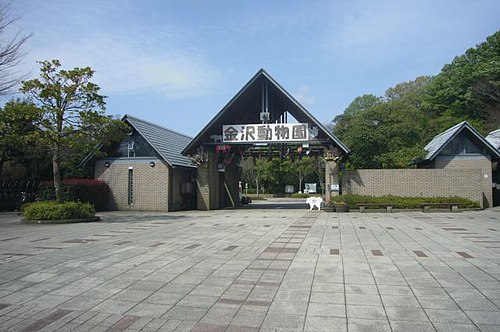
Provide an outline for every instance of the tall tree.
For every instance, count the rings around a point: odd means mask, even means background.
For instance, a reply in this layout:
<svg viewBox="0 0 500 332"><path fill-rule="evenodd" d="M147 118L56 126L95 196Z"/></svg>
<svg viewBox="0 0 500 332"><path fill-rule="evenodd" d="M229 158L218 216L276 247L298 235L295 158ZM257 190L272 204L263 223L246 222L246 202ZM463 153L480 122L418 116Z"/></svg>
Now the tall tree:
<svg viewBox="0 0 500 332"><path fill-rule="evenodd" d="M295 161L292 165L293 169L296 171L299 182L298 190L302 192L302 187L303 181L307 176L314 173L315 171L315 167L314 162L316 161L312 158L307 156L304 156L304 157L300 159Z"/></svg>
<svg viewBox="0 0 500 332"><path fill-rule="evenodd" d="M0 111L0 176L1 176L4 163L20 157L35 143L31 139L35 130L34 124L38 117L38 110L34 104L26 100L8 101Z"/></svg>
<svg viewBox="0 0 500 332"><path fill-rule="evenodd" d="M446 64L430 85L426 94L423 99L424 107L430 116L435 117L440 125L439 132L456 123L465 120L475 122L475 126L484 133L497 128L500 124L500 30L490 36L482 43L473 48L468 49L465 53L456 57L450 64Z"/></svg>
<svg viewBox="0 0 500 332"><path fill-rule="evenodd" d="M62 202L63 196L61 182L61 165L66 158L76 152L83 153L94 148L97 140L102 140L106 137L112 140L121 136L124 128L124 123L105 115L105 96L99 94L100 87L91 81L94 71L89 67L66 70L60 69L61 63L57 60L39 62L40 66L40 78L29 80L22 83L21 91L34 100L38 107L39 113L39 120L36 124L39 140L45 144L51 150L54 183L56 199Z"/></svg>
<svg viewBox="0 0 500 332"><path fill-rule="evenodd" d="M13 14L10 3L8 2L0 4L0 79L0 96L12 92L13 88L17 86L25 76L19 72L16 68L24 56L23 46L31 36L31 34L26 34L19 30L13 31L14 23L19 20L19 16Z"/></svg>
<svg viewBox="0 0 500 332"><path fill-rule="evenodd" d="M362 109L343 117L335 123L334 132L352 151L349 157L349 166L356 168L407 168L412 160L421 157L423 153L422 146L423 139L426 135L429 119L421 108L421 99L431 79L430 77L419 77L413 81L401 83L387 90L385 96L368 108Z"/></svg>

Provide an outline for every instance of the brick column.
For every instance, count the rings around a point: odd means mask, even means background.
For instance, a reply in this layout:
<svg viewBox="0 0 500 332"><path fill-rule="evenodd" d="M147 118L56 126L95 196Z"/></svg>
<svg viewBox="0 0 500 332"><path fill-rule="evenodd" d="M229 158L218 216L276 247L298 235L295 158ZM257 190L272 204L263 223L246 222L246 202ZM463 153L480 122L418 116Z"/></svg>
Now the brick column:
<svg viewBox="0 0 500 332"><path fill-rule="evenodd" d="M327 205L331 203L331 196L335 196L339 195L339 190L332 190L332 185L336 185L339 186L339 165L338 161L327 160L325 170L325 179L326 195L325 200Z"/></svg>
<svg viewBox="0 0 500 332"><path fill-rule="evenodd" d="M210 186L209 165L207 161L204 161L197 169L196 187L197 195L197 210L210 210Z"/></svg>

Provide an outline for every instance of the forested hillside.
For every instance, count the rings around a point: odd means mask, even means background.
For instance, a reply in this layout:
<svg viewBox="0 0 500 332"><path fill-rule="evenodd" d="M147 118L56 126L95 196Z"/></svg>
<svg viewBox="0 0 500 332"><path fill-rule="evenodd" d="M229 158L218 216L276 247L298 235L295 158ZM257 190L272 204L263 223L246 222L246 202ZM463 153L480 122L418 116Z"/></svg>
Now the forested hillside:
<svg viewBox="0 0 500 332"><path fill-rule="evenodd" d="M475 47L468 49L465 54L457 56L450 64L446 64L438 75L419 77L412 81L401 83L387 90L384 96L365 95L355 98L342 115L335 117L333 131L352 151L347 166L354 168L402 168L409 167L411 161L424 157L423 147L438 133L464 120L468 121L484 135L500 127L500 30Z"/></svg>

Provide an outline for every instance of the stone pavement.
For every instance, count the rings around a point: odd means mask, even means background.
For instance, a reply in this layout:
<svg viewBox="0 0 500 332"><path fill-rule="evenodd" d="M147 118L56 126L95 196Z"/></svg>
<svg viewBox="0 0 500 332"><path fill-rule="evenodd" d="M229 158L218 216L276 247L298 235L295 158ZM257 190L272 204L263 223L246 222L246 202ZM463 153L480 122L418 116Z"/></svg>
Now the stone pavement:
<svg viewBox="0 0 500 332"><path fill-rule="evenodd" d="M206 212L196 211L169 213L102 213L103 221L97 223L58 225L21 225L16 214L0 214L0 331L353 331L500 331L500 210L456 213L334 213L309 211L306 205L301 209L279 209L259 203L260 209L232 209Z"/></svg>

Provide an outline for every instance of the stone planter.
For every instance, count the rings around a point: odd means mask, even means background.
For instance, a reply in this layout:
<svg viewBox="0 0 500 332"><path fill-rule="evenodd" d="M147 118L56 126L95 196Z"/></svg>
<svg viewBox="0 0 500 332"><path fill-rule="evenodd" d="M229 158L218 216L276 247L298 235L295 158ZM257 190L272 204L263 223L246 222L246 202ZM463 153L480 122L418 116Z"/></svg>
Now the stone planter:
<svg viewBox="0 0 500 332"><path fill-rule="evenodd" d="M338 212L342 213L344 212L348 212L349 210L349 206L346 204L337 204L333 205L335 206L335 211Z"/></svg>

